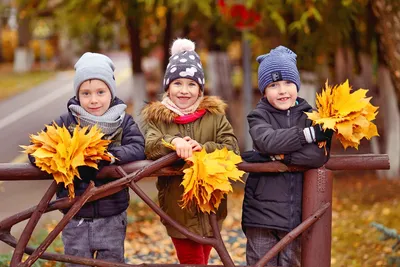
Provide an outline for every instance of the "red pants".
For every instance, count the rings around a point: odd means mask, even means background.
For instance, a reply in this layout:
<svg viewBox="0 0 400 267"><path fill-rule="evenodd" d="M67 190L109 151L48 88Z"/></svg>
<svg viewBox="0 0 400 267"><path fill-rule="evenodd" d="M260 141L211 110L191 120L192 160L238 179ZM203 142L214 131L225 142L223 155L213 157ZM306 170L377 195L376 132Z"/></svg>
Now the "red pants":
<svg viewBox="0 0 400 267"><path fill-rule="evenodd" d="M172 238L173 243L175 247L180 264L198 264L207 265L210 253L213 246L200 244L196 242L189 239L184 239Z"/></svg>

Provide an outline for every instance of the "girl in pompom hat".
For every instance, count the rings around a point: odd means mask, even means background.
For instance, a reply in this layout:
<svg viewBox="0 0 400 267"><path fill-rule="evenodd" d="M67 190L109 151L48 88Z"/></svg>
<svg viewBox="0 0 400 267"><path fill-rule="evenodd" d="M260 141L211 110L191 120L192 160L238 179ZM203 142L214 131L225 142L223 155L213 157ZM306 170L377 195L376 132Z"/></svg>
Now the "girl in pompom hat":
<svg viewBox="0 0 400 267"><path fill-rule="evenodd" d="M314 168L320 167L329 159L323 148L319 148L317 142L328 141L328 149L333 132L323 132L318 124L314 127L304 112L309 112L312 108L304 99L299 98L297 94L300 88L300 78L296 63L296 54L291 50L283 46L279 46L267 54L259 56L258 83L262 97L256 107L247 117L249 125L249 131L253 141L253 151L243 152L242 157L246 162L281 161L288 165L292 164ZM301 213L303 172L250 173L246 181L244 202L242 212L242 227L247 237L246 254L247 265L254 265L275 245L287 234L301 223ZM267 266L300 266L300 239L296 238L275 257L268 262Z"/></svg>
<svg viewBox="0 0 400 267"><path fill-rule="evenodd" d="M157 101L147 105L142 112L143 120L146 126L145 133L145 153L148 159L157 159L173 151L162 144L162 139L175 146L177 155L184 159L190 157L193 151L199 151L204 147L208 153L226 147L238 154L238 144L232 128L225 115L226 103L214 96L204 96L204 73L200 59L195 50L195 44L187 39L177 39L173 44L171 50L171 56L164 76L163 85L165 93L161 102ZM199 212L195 206L190 209L182 209L179 205L183 192L182 180L183 176L175 176L171 177L158 177L157 183L158 195L160 206L168 215L192 232L205 237L213 236L208 214ZM189 239L167 223L163 222L174 244L180 264L207 264L212 246L203 245ZM224 198L216 214L220 228L227 214L227 202Z"/></svg>

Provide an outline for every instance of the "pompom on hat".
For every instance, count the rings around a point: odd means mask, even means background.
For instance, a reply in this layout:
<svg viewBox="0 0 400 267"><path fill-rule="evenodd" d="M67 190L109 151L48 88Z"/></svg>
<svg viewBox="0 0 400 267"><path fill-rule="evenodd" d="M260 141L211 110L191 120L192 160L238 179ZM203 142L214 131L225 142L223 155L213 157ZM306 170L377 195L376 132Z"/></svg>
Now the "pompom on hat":
<svg viewBox="0 0 400 267"><path fill-rule="evenodd" d="M204 87L205 81L203 68L200 59L199 55L195 51L195 43L188 39L176 39L171 48L171 56L169 60L164 77L163 84L164 90L167 90L171 82L177 79L181 78L185 78L190 79L196 82L200 87L201 91L204 91Z"/></svg>
<svg viewBox="0 0 400 267"><path fill-rule="evenodd" d="M75 68L74 87L75 94L78 99L78 91L82 83L88 80L95 79L101 80L106 83L114 100L116 93L116 83L115 79L114 74L115 67L113 61L108 57L102 54L97 53L85 52L81 57L76 63L74 67Z"/></svg>
<svg viewBox="0 0 400 267"><path fill-rule="evenodd" d="M277 48L271 50L270 53L258 56L256 60L260 63L258 70L258 84L260 92L264 95L264 92L266 88L270 83L283 80L290 81L296 84L297 90L298 92L301 85L299 72L296 65L297 61L296 59L297 55L293 51L286 47L282 46L278 46Z"/></svg>

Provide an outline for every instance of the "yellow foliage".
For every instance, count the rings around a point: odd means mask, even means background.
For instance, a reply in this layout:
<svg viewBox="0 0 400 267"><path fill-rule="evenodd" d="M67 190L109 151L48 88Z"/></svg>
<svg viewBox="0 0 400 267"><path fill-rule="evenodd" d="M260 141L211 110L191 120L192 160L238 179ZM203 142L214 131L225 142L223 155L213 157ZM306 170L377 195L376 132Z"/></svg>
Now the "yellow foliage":
<svg viewBox="0 0 400 267"><path fill-rule="evenodd" d="M80 177L77 167L82 166L89 166L97 169L97 160L104 160L110 161L111 157L106 150L110 140L101 140L104 135L96 125L90 128L86 127L81 128L78 124L71 135L65 126L61 127L54 123L52 126L46 125L46 131L42 131L36 135L30 135L32 145L26 146L20 146L25 150L24 152L34 157L36 166L50 174L52 174L54 179L58 183L62 182L69 191L70 199L75 197L73 182L74 177Z"/></svg>
<svg viewBox="0 0 400 267"><path fill-rule="evenodd" d="M317 111L306 113L309 119L313 120L313 124L321 124L324 130L331 129L335 131L339 140L345 149L348 147L358 148L361 139L365 137L369 140L374 136L379 136L376 125L371 121L376 118L378 106L377 108L370 103L371 97L367 98L366 94L369 90L362 89L352 92L348 82L348 79L342 84L332 87L326 82L324 90L316 96L316 101Z"/></svg>
<svg viewBox="0 0 400 267"><path fill-rule="evenodd" d="M5 61L10 62L14 59L14 51L18 44L18 35L16 30L13 30L5 28L0 32L1 44L0 42L2 55Z"/></svg>
<svg viewBox="0 0 400 267"><path fill-rule="evenodd" d="M39 40L35 39L37 40L31 40L29 45L33 52L34 56L36 60L40 60L44 55L45 60L49 60L53 58L55 54L55 49L54 47L49 40ZM43 49L42 47L43 45Z"/></svg>
<svg viewBox="0 0 400 267"><path fill-rule="evenodd" d="M183 185L184 189L180 206L183 208L188 207L194 202L200 211L210 213L216 210L227 193L234 191L229 180L244 182L240 179L245 172L238 170L236 164L242 162L242 158L225 147L222 149L217 149L211 153L207 153L204 148L201 151L193 152L192 156L186 159L186 164L183 171L184 175L181 185ZM172 144L167 143L163 140L164 145L172 149L175 149Z"/></svg>

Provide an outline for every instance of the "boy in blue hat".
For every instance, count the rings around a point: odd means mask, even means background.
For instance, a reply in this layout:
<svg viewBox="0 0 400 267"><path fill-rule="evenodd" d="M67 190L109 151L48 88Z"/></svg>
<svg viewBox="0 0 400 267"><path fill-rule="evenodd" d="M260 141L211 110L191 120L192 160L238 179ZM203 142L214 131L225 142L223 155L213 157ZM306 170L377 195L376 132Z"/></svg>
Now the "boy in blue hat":
<svg viewBox="0 0 400 267"><path fill-rule="evenodd" d="M324 148L319 148L318 142L327 141L328 150L333 131L323 132L319 125L312 126L312 123L304 112L308 112L313 108L303 99L298 97L298 92L300 88L300 76L296 64L296 53L283 46L279 46L267 54L259 56L256 60L260 63L258 71L258 83L262 97L254 110L248 115L249 131L253 141L254 150L241 154L245 161L252 162L279 160L286 164L300 165L315 168L321 167L328 159ZM242 218L242 226L247 238L246 253L247 265L253 265L258 261L289 232L301 223L303 172L286 172L284 173L250 173L246 182ZM275 266L300 266L300 239L296 238L266 265Z"/></svg>

